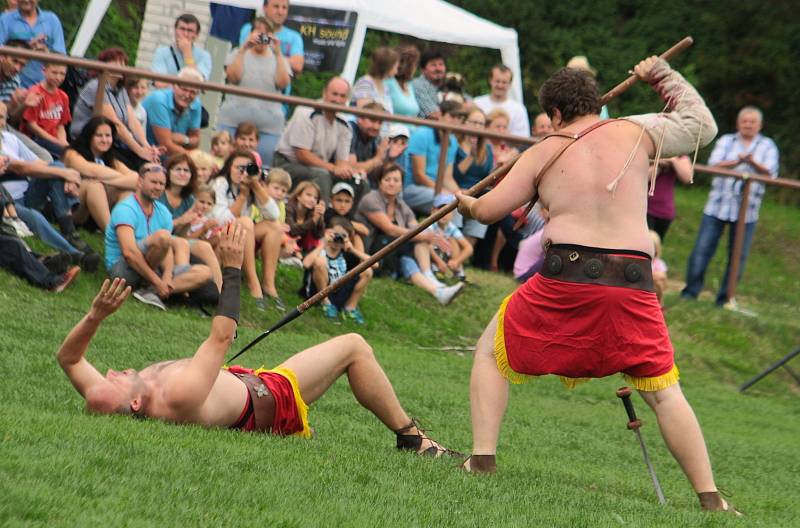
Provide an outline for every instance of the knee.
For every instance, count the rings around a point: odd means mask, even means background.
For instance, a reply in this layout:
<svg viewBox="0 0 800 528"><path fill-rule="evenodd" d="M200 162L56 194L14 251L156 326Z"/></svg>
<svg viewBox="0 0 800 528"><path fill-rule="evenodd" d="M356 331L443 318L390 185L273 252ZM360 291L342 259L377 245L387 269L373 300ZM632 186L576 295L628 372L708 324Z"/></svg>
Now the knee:
<svg viewBox="0 0 800 528"><path fill-rule="evenodd" d="M240 217L237 219L237 223L243 227L243 228L253 232L254 229L254 224L252 220L248 217Z"/></svg>
<svg viewBox="0 0 800 528"><path fill-rule="evenodd" d="M171 243L172 237L170 232L166 230L159 230L151 235L151 247L155 247L161 249L168 249Z"/></svg>
<svg viewBox="0 0 800 528"><path fill-rule="evenodd" d="M197 275L199 280L206 281L212 280L212 273L210 268L206 265L195 265L191 268Z"/></svg>
<svg viewBox="0 0 800 528"><path fill-rule="evenodd" d="M353 355L360 358L368 358L374 360L374 353L372 348L366 340L358 333L349 333L340 337L346 341L346 345Z"/></svg>
<svg viewBox="0 0 800 528"><path fill-rule="evenodd" d="M373 272L372 268L368 268L362 272L360 273L361 277L365 280L370 280L373 276Z"/></svg>
<svg viewBox="0 0 800 528"><path fill-rule="evenodd" d="M199 255L206 256L213 254L213 249L210 243L204 240L196 240L194 244L191 247L194 252Z"/></svg>

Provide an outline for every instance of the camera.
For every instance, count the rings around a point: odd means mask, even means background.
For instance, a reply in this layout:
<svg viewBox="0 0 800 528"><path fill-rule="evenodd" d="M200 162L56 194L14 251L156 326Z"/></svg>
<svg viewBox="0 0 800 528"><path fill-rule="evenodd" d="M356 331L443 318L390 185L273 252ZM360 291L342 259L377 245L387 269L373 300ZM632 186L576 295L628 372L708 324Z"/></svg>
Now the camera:
<svg viewBox="0 0 800 528"><path fill-rule="evenodd" d="M256 177L260 175L261 171L256 163L249 163L246 167L246 174L250 177Z"/></svg>
<svg viewBox="0 0 800 528"><path fill-rule="evenodd" d="M264 33L262 33L258 35L258 43L260 44L264 44L268 45L272 43L272 37Z"/></svg>
<svg viewBox="0 0 800 528"><path fill-rule="evenodd" d="M340 233L333 233L332 238L332 242L342 244L345 242L346 237L344 234Z"/></svg>

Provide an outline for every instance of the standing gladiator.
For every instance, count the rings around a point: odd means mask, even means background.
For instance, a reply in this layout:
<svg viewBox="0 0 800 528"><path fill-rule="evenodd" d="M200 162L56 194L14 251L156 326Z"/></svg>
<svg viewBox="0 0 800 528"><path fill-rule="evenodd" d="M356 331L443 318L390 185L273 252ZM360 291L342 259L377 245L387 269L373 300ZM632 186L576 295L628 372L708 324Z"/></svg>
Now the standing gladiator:
<svg viewBox="0 0 800 528"><path fill-rule="evenodd" d="M659 154L668 157L684 154L709 143L718 131L712 115L695 89L663 60L652 56L635 67L637 78L650 84L666 103L669 112L601 121L597 85L590 73L565 67L542 85L538 100L552 121L554 132L526 152L499 185L479 199L459 194L459 209L464 216L490 225L529 201L539 200L551 213L543 235L546 251L544 268L505 300L478 342L471 379L471 412L473 427L473 455L463 464L466 471L494 472L496 447L508 396L508 382L520 383L532 376L558 374L569 388L584 380L622 372L655 412L664 440L690 481L704 509L735 511L718 494L700 426L681 390L671 342L653 286L650 265L654 247L646 224L649 160Z"/></svg>

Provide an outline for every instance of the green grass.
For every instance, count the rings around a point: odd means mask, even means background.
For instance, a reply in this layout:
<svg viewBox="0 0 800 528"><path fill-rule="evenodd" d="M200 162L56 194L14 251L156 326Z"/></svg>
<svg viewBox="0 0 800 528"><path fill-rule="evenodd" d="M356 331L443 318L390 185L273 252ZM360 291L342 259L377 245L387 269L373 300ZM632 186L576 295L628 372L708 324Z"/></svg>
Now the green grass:
<svg viewBox="0 0 800 528"><path fill-rule="evenodd" d="M719 485L735 493L733 500L748 516L741 520L699 513L693 493L661 441L651 414L637 397L636 405L645 422L643 433L669 505L658 506L636 440L625 427L626 417L613 391L624 382L616 377L595 381L568 392L552 377L513 389L499 448L499 473L492 477L472 477L453 469L454 461L422 459L393 450L393 436L356 403L343 379L310 409L317 437L309 441L85 415L81 400L55 363L54 354L67 331L82 316L102 277L83 274L76 285L57 297L0 271L0 358L0 526L170 526L175 525L328 526L798 526L800 454L799 390L783 371L775 373L741 396L736 386L800 344L799 278L800 218L797 210L765 204L738 299L760 317L750 318L715 308L708 294L695 303L679 301L676 290L666 295L667 317L685 390L703 425ZM369 322L363 330L352 325L331 326L316 309L270 337L241 358L246 366L274 365L295 352L341 332L360 330L371 343L409 414L418 417L446 445L466 452L470 446L468 386L471 354L418 348L473 344L503 297L516 286L508 277L470 272L475 283L446 310L418 289L385 280L375 280L361 306ZM103 326L88 355L99 368L142 367L153 361L190 355L204 338L210 322L189 309L173 309L165 314L131 300ZM679 190L679 215L666 240L665 255L673 280L682 278L706 194L702 189ZM236 350L278 318L277 312L259 313L246 299ZM289 302L297 302L298 271L281 269L278 286ZM709 272L708 288L718 286L723 260L721 250Z"/></svg>

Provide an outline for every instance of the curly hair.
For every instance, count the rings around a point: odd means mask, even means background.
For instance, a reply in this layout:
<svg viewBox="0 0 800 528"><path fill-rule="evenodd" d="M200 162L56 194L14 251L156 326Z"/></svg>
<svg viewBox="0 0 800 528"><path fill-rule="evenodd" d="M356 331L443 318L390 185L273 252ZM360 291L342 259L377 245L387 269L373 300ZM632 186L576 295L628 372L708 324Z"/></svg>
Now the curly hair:
<svg viewBox="0 0 800 528"><path fill-rule="evenodd" d="M601 107L597 84L591 73L584 70L572 68L562 68L555 73L541 86L538 97L540 106L552 120L554 110L559 109L563 122L568 123L577 118L586 115L599 113Z"/></svg>

